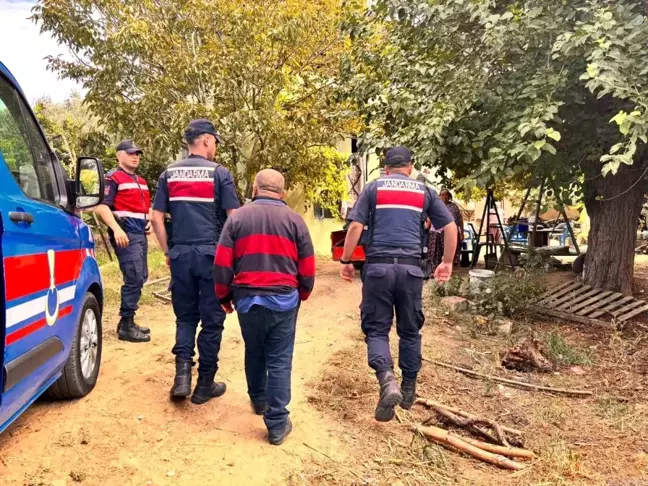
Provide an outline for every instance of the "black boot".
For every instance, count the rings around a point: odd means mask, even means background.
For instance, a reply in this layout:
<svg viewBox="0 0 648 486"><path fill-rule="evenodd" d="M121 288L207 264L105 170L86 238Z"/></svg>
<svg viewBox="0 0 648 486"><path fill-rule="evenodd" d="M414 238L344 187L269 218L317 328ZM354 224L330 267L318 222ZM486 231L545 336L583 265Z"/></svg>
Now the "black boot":
<svg viewBox="0 0 648 486"><path fill-rule="evenodd" d="M151 339L150 335L142 333L135 325L132 317L122 317L118 326L118 339L127 341L132 342L149 342Z"/></svg>
<svg viewBox="0 0 648 486"><path fill-rule="evenodd" d="M392 370L388 370L377 374L380 385L380 397L375 410L375 420L382 422L387 422L393 419L395 412L394 408L402 401L402 396L396 381L396 379Z"/></svg>
<svg viewBox="0 0 648 486"><path fill-rule="evenodd" d="M191 393L191 369L193 365L193 361L176 361L176 374L173 385L170 392L172 398L183 398L189 396Z"/></svg>
<svg viewBox="0 0 648 486"><path fill-rule="evenodd" d="M147 327L143 327L138 325L138 324L133 321L133 323L134 327L144 334L150 334L150 329ZM122 325L122 323L125 318L122 317L119 322L117 327L117 331L119 334L119 331Z"/></svg>
<svg viewBox="0 0 648 486"><path fill-rule="evenodd" d="M413 405L416 398L416 380L408 380L404 378L401 384L401 389L402 399L400 403L400 407L406 410L410 410Z"/></svg>
<svg viewBox="0 0 648 486"><path fill-rule="evenodd" d="M291 432L293 428L290 418L287 418L286 424L284 430L278 433L269 431L268 436L269 443L273 445L280 445L284 442L287 437Z"/></svg>
<svg viewBox="0 0 648 486"><path fill-rule="evenodd" d="M210 400L210 399L222 396L226 392L226 387L225 383L219 382L214 382L215 373L211 373L199 374L197 384L191 398L192 403L197 404L203 404Z"/></svg>

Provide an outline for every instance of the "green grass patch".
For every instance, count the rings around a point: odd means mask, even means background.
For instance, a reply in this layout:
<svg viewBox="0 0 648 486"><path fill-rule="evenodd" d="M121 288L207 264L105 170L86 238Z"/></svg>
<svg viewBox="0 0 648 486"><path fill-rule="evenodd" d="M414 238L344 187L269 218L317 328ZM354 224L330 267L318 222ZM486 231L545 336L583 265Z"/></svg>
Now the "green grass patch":
<svg viewBox="0 0 648 486"><path fill-rule="evenodd" d="M588 366L592 364L592 355L591 351L584 351L572 346L568 343L566 341L562 335L555 331L553 331L547 335L545 340L548 357L550 359L554 362L565 365L586 365Z"/></svg>
<svg viewBox="0 0 648 486"><path fill-rule="evenodd" d="M104 249L102 253L104 258L100 259L99 251L97 254L97 260L104 263L100 265L100 269L104 286L105 300L108 305L119 305L120 299L120 290L123 283L123 277L114 253L112 263ZM149 281L161 278L169 275L169 271L166 265L166 257L159 248L149 250L148 257ZM168 286L168 281L160 284L144 287L140 301L140 305L152 305L159 302L152 293L163 290Z"/></svg>

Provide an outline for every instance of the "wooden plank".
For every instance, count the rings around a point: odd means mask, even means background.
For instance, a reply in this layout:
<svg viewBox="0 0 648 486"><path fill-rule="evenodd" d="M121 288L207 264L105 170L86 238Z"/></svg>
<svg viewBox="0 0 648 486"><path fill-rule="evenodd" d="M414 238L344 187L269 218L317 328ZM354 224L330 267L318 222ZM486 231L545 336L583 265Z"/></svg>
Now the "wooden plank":
<svg viewBox="0 0 648 486"><path fill-rule="evenodd" d="M562 290L566 287L567 287L573 283L573 281L568 281L555 288L551 289L546 292L540 297L540 301L541 301L554 294Z"/></svg>
<svg viewBox="0 0 648 486"><path fill-rule="evenodd" d="M622 293L614 293L610 295L602 300L594 303L590 306L583 309L576 313L578 315L583 316L597 309L601 306L605 305L617 299L624 297Z"/></svg>
<svg viewBox="0 0 648 486"><path fill-rule="evenodd" d="M605 328L608 329L612 329L615 327L612 323L596 319L592 319L551 309L541 308L534 308L538 313L550 316L573 321Z"/></svg>
<svg viewBox="0 0 648 486"><path fill-rule="evenodd" d="M627 305L613 311L611 313L615 318L629 312L630 311L645 304L646 304L646 302L641 300L637 300L635 299Z"/></svg>
<svg viewBox="0 0 648 486"><path fill-rule="evenodd" d="M572 307L570 310L572 313L576 313L580 310L594 303L602 300L606 297L610 296L614 292L610 291L605 291L593 296L593 297ZM600 289L596 289L594 290L600 291Z"/></svg>
<svg viewBox="0 0 648 486"><path fill-rule="evenodd" d="M592 288L585 285L578 288L571 292L566 293L566 294L558 298L551 301L551 307L556 308L560 305L566 302L571 301L575 301L584 294Z"/></svg>
<svg viewBox="0 0 648 486"><path fill-rule="evenodd" d="M572 282L572 284L566 287L562 290L560 291L559 295L555 293L553 294L549 297L539 302L540 305L546 305L552 303L555 299L560 298L563 294L565 292L569 292L574 290L582 285L580 282Z"/></svg>
<svg viewBox="0 0 648 486"><path fill-rule="evenodd" d="M150 281L146 282L143 287L147 287L148 286L153 285L170 280L171 277L169 276L160 278Z"/></svg>
<svg viewBox="0 0 648 486"><path fill-rule="evenodd" d="M594 296L597 296L601 294L601 288L590 288L589 291L579 296L575 299L571 300L565 302L559 306L555 307L556 310L560 310L567 311L573 313L575 308L581 303L586 301Z"/></svg>
<svg viewBox="0 0 648 486"><path fill-rule="evenodd" d="M634 300L634 297L628 296L620 300L615 301L603 308L600 306L598 306L598 310L588 315L588 317L594 319L606 313L612 313L612 311L619 308L625 304Z"/></svg>
<svg viewBox="0 0 648 486"><path fill-rule="evenodd" d="M628 320L637 315L642 313L643 312L648 311L648 303L644 303L646 304L628 313L617 318L618 323L619 322L623 322Z"/></svg>
<svg viewBox="0 0 648 486"><path fill-rule="evenodd" d="M167 292L154 292L153 295L157 298L161 300L166 303L170 303L173 301L172 300L169 295L171 294Z"/></svg>

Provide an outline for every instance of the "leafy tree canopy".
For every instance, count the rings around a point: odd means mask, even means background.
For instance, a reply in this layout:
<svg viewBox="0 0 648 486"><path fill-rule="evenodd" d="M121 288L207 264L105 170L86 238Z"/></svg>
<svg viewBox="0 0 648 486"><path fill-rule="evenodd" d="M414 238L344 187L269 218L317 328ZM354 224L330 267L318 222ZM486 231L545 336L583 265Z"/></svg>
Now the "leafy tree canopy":
<svg viewBox="0 0 648 486"><path fill-rule="evenodd" d="M104 167L111 168L115 163L115 151L116 141L114 136L110 136L102 127L97 117L93 116L89 111L78 93L73 93L68 99L60 103L55 103L47 98L37 100L34 107L34 111L39 122L43 128L50 143L58 158L66 168L72 177L76 159L79 156L93 156L101 159Z"/></svg>
<svg viewBox="0 0 648 486"><path fill-rule="evenodd" d="M347 105L336 102L337 74L340 57L346 48L338 27L343 12L337 0L302 1L298 0L264 0L249 2L234 0L146 0L126 3L113 0L41 0L34 9L34 18L42 28L70 49L75 59L50 58L50 67L64 76L80 81L88 91L86 99L92 112L103 120L110 131L136 139L158 166L158 172L180 152L183 129L191 118L208 117L216 123L226 142L220 151L221 159L250 193L253 176L261 168L270 166L282 169L290 186L327 187L325 192L338 200L344 189L344 177L332 181L331 174L344 172L345 160L327 148L355 129ZM310 189L308 197L315 201L321 193Z"/></svg>
<svg viewBox="0 0 648 486"><path fill-rule="evenodd" d="M516 1L438 0L431 1L378 0L359 12L360 4L348 15L345 27L353 46L342 67L348 98L356 100L368 129L367 144L380 146L401 143L411 147L422 164L437 166L465 187L476 185L483 187L502 181L520 187L549 176L565 201L582 196L592 219L589 252L594 262L612 262L585 268L599 276L590 283L628 291L631 281L620 274L632 274L633 247L637 216L646 190L648 110L648 38L645 2L637 0L520 0ZM615 246L605 232L623 232L623 244ZM605 251L598 245L605 240Z"/></svg>

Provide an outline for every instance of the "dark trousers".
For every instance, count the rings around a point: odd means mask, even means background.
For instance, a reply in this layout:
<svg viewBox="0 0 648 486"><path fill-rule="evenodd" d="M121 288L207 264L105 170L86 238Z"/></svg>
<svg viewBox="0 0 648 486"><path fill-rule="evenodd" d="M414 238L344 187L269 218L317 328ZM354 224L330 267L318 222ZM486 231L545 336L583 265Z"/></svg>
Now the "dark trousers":
<svg viewBox="0 0 648 486"><path fill-rule="evenodd" d="M129 245L125 248L118 247L112 238L111 243L116 254L123 277L123 284L121 288L121 298L120 315L123 317L134 317L138 307L139 300L141 296L143 286L148 278L148 274L147 253L148 247L146 235L142 234L138 234L128 233Z"/></svg>
<svg viewBox="0 0 648 486"><path fill-rule="evenodd" d="M187 361L193 361L198 323L201 322L202 327L197 340L199 359L198 374L206 374L215 373L218 369L218 359L224 326L225 314L216 297L212 273L213 263L213 255L208 255L196 250L191 249L179 254L173 249L169 254L171 261L171 283L172 303L176 319L176 343L171 352L176 356L176 360Z"/></svg>
<svg viewBox="0 0 648 486"><path fill-rule="evenodd" d="M378 373L393 369L393 364L389 344L389 337L395 310L399 340L399 366L405 379L415 380L421 367L421 341L420 332L425 320L422 310L423 271L417 266L394 264L367 264L363 270L363 296L361 306L362 329L366 337L369 366Z"/></svg>
<svg viewBox="0 0 648 486"><path fill-rule="evenodd" d="M286 407L291 401L291 375L298 308L284 312L277 312L255 304L248 313L238 315L245 344L245 369L250 399L256 403L266 402L268 407L263 420L269 430L283 430L289 413Z"/></svg>

